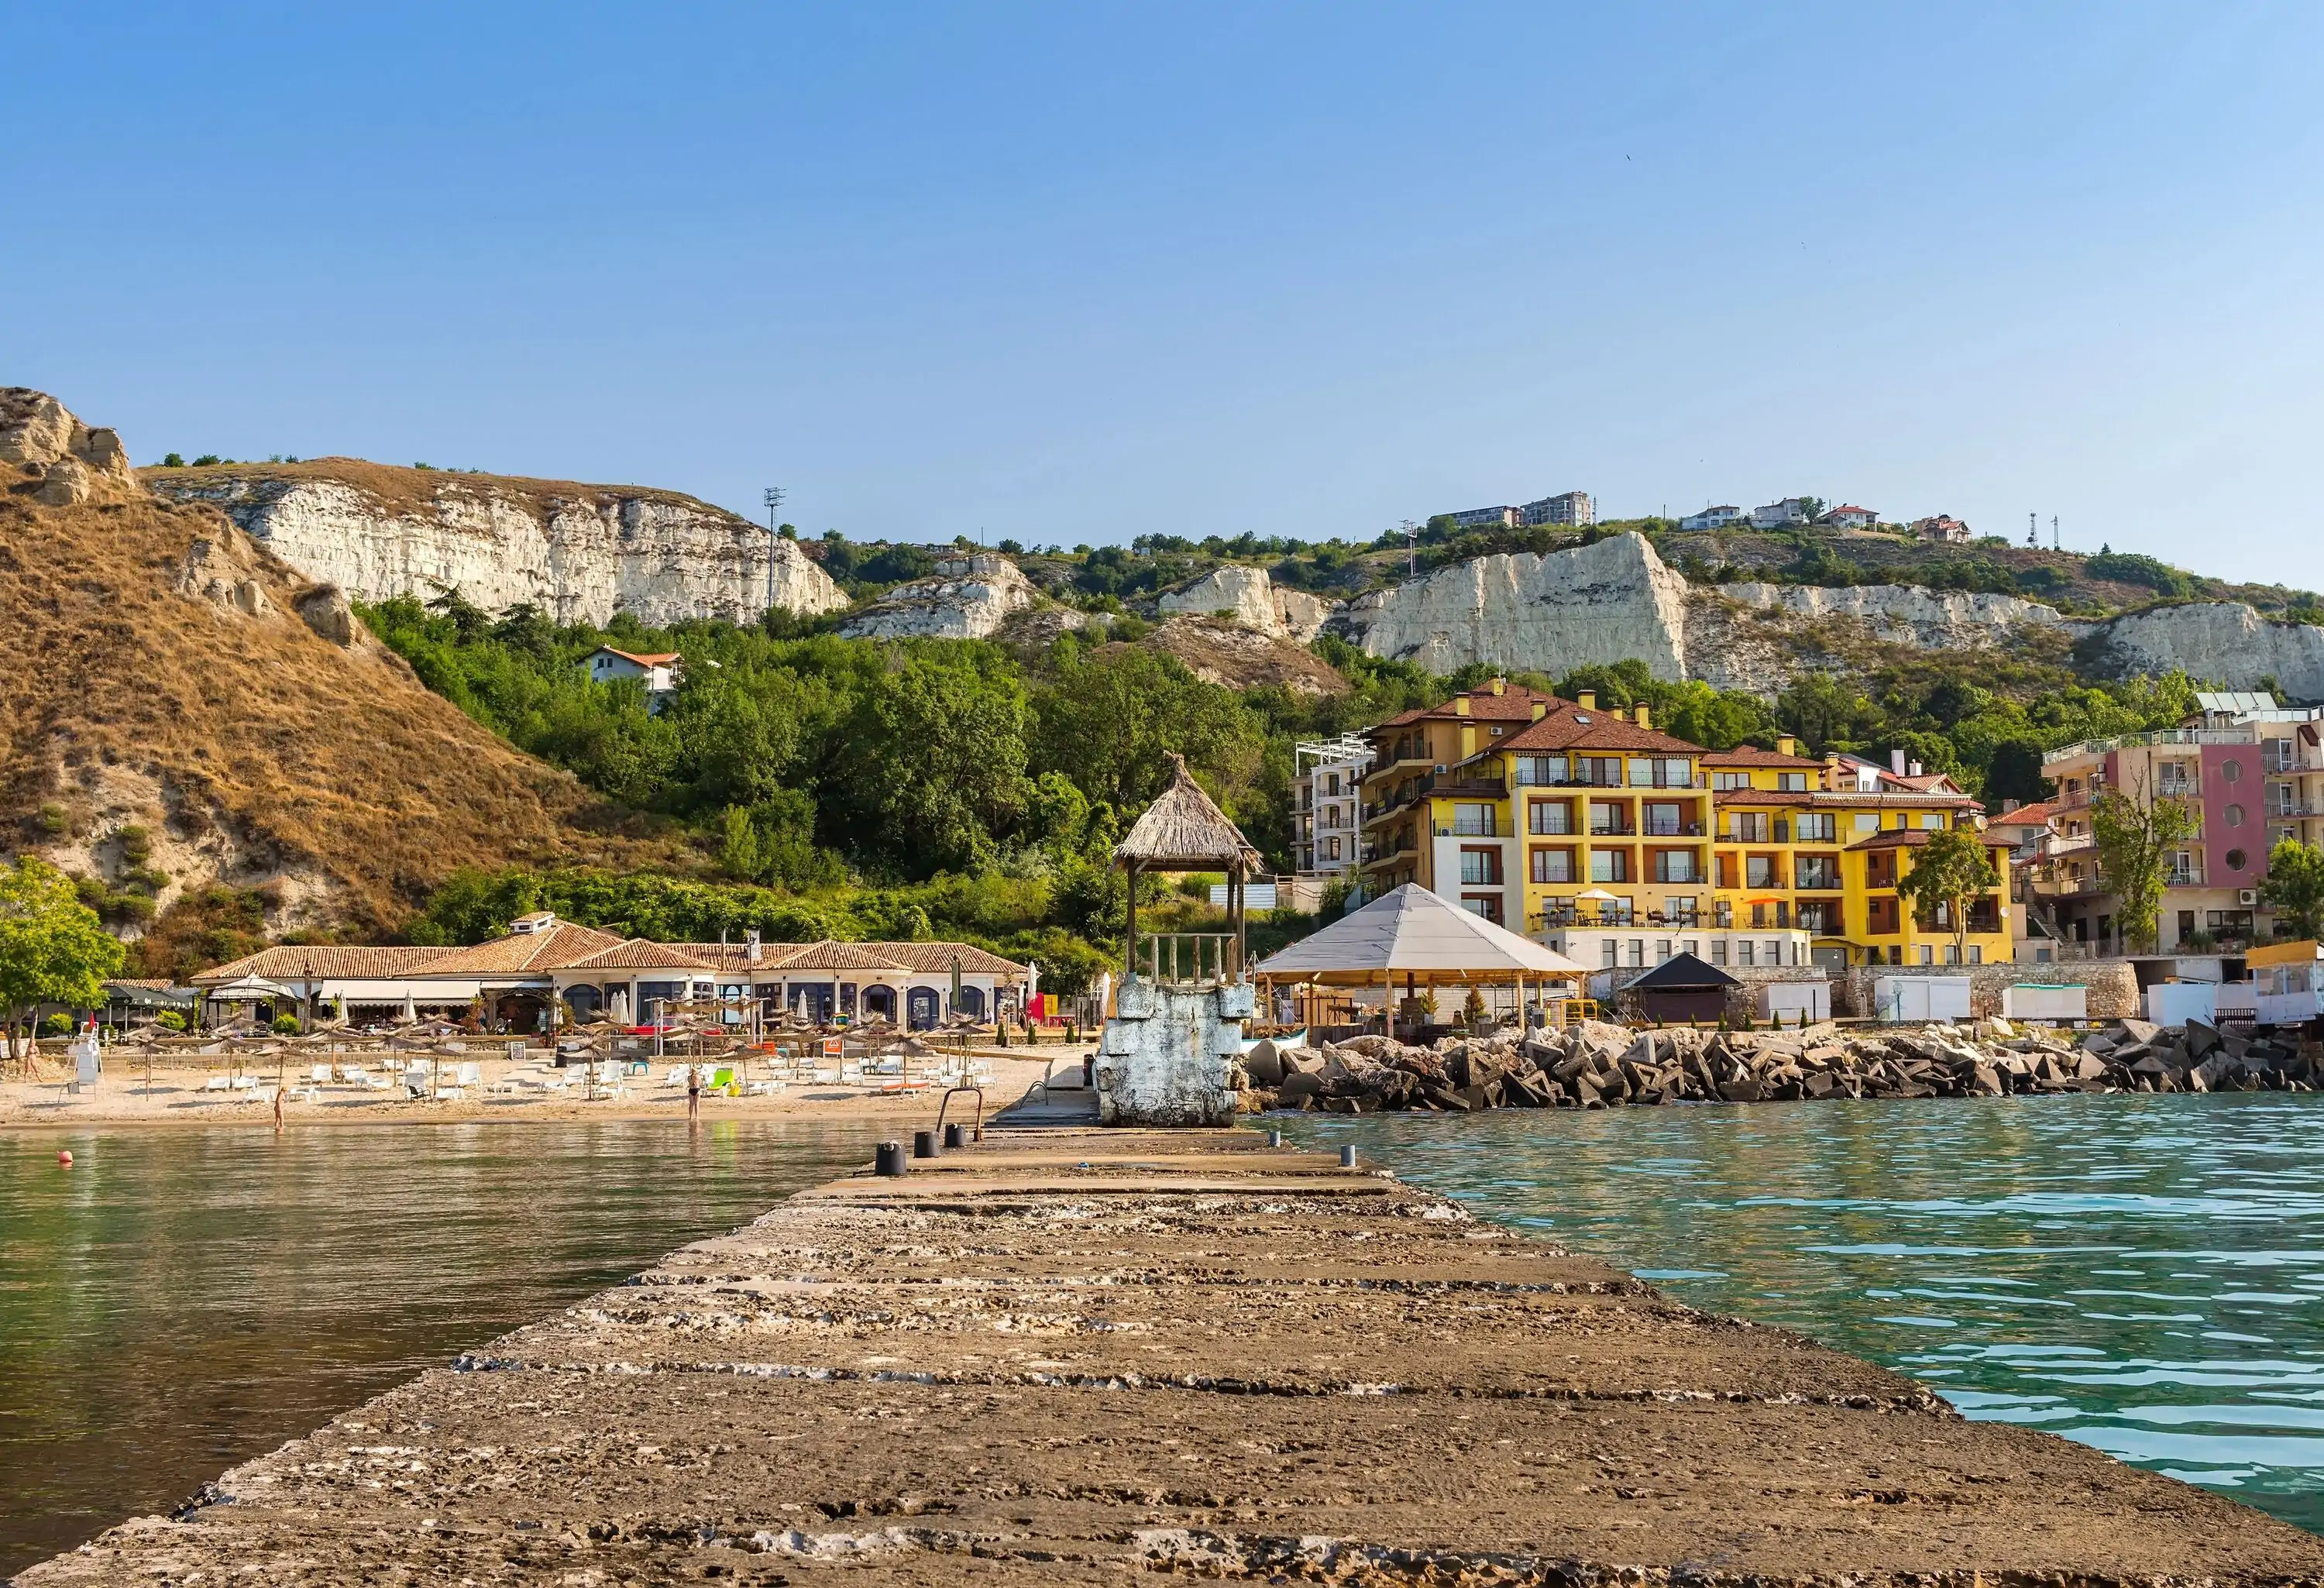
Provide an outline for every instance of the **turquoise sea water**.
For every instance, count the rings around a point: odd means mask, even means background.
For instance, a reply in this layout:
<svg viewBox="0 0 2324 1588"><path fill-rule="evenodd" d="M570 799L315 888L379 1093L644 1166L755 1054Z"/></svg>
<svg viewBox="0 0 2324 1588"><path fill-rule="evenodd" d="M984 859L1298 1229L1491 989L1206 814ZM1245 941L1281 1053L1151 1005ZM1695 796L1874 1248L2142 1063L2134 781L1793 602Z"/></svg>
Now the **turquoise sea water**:
<svg viewBox="0 0 2324 1588"><path fill-rule="evenodd" d="M1334 1147L1343 1142L1491 1218L1542 1232L1645 1277L1689 1304L1783 1325L1923 1379L1971 1417L2031 1424L2241 1499L2311 1531L2324 1531L2324 1097L2259 1094L1842 1103L1447 1115L1275 1116L1289 1140Z"/></svg>
<svg viewBox="0 0 2324 1588"><path fill-rule="evenodd" d="M788 1194L869 1159L875 1126L655 1122L451 1124L412 1128L230 1129L23 1132L0 1138L0 1578L132 1516L166 1510L225 1468L272 1448L421 1371L647 1266L671 1249L748 1222ZM76 1167L59 1168L59 1149L73 1150Z"/></svg>

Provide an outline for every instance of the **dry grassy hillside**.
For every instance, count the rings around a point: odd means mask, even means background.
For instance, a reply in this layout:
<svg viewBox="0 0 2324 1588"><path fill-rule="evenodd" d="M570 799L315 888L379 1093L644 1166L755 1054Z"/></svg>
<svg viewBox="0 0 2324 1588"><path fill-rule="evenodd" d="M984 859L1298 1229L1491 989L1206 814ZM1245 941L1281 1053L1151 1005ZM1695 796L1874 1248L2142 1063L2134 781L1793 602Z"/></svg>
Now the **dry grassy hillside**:
<svg viewBox="0 0 2324 1588"><path fill-rule="evenodd" d="M0 628L9 636L11 665L0 670L0 850L40 852L77 873L160 883L161 904L209 882L268 887L272 928L334 925L362 932L390 928L453 867L514 861L637 863L665 857L569 776L520 754L431 692L354 621L335 591L314 589L208 506L165 506L129 485L71 505L37 505L29 479L0 494Z"/></svg>

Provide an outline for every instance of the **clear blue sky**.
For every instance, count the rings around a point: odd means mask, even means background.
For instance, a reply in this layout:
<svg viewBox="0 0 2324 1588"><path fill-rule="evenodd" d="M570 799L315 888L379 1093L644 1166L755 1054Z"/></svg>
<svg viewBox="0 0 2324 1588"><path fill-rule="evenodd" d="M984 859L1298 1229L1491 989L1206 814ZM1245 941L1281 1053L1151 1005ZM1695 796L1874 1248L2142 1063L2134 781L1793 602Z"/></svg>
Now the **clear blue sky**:
<svg viewBox="0 0 2324 1588"><path fill-rule="evenodd" d="M2324 544L2307 525L2320 429L2324 7L2240 5L742 6L8 6L7 227L0 233L0 383L36 384L124 434L133 453L332 454L682 488L747 512L779 481L807 532L1105 542L1148 531L1372 536L1405 517L1582 487L1610 515L1811 493L1904 516L1945 510L2022 540L2030 511L2077 549L2141 549L2218 574L2324 587Z"/></svg>

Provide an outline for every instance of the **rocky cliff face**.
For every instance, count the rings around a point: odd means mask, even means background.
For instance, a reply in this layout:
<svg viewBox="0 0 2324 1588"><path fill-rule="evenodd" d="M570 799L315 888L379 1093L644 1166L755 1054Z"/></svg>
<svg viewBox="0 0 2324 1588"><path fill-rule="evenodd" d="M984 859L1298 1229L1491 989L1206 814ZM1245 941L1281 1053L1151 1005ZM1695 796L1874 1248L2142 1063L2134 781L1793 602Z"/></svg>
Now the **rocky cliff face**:
<svg viewBox="0 0 2324 1588"><path fill-rule="evenodd" d="M69 506L94 501L122 501L137 495L136 479L116 434L111 428L89 428L51 396L24 387L0 388L0 466L12 467L33 501L46 506Z"/></svg>
<svg viewBox="0 0 2324 1588"><path fill-rule="evenodd" d="M1864 623L1881 639L1907 642L1929 648L1966 648L1990 643L1997 630L2018 625L2073 626L2052 607L2015 597L1980 593L1940 592L1904 586L1818 587L1738 582L1715 587L1720 596L1782 620L1844 618Z"/></svg>
<svg viewBox="0 0 2324 1588"><path fill-rule="evenodd" d="M1162 595L1156 603L1159 614L1166 618L1178 614L1210 617L1225 612L1236 624L1272 637L1290 639L1303 645L1314 637L1333 611L1335 604L1304 592L1276 588L1267 570L1231 565L1218 568L1188 586Z"/></svg>
<svg viewBox="0 0 2324 1588"><path fill-rule="evenodd" d="M1474 662L1561 673L1580 666L1642 659L1657 677L1676 679L1690 676L1686 646L1687 581L1663 564L1643 536L1624 533L1587 546L1545 554L1498 554L1445 568L1394 588L1361 596L1335 614L1331 624L1372 655L1409 660L1442 674Z"/></svg>
<svg viewBox="0 0 2324 1588"><path fill-rule="evenodd" d="M311 464L146 471L146 483L167 499L213 504L299 572L366 601L454 589L488 611L529 603L560 623L604 623L618 610L656 625L699 616L752 622L770 605L806 615L845 607L845 594L791 540L771 542L764 528L693 499L670 493L395 468L330 458Z"/></svg>
<svg viewBox="0 0 2324 1588"><path fill-rule="evenodd" d="M894 586L878 602L850 618L839 630L843 637L899 640L918 638L986 639L1000 631L1014 614L1032 607L1042 598L1029 580L1005 556L985 553L944 564L936 577Z"/></svg>
<svg viewBox="0 0 2324 1588"><path fill-rule="evenodd" d="M2179 666L2194 677L2232 689L2253 689L2270 678L2290 697L2303 701L2324 700L2324 628L2267 619L2242 604L2199 603L2157 608L2126 615L2097 627L2089 637L2100 662L2122 672L2159 671Z"/></svg>

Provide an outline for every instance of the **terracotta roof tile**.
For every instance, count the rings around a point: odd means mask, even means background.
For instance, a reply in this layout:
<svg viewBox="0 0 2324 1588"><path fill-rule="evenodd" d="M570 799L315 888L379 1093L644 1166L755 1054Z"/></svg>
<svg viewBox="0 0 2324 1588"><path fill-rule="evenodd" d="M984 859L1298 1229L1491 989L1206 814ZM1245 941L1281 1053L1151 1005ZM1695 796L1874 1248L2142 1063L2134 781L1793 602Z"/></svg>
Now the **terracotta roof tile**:
<svg viewBox="0 0 2324 1588"><path fill-rule="evenodd" d="M1494 744L1495 752L1533 752L1563 750L1600 750L1641 752L1674 756L1700 756L1700 747L1672 735L1617 718L1606 711L1589 712L1563 701L1547 715Z"/></svg>
<svg viewBox="0 0 2324 1588"><path fill-rule="evenodd" d="M512 934L469 947L451 951L447 957L427 967L429 974L529 974L568 967L623 941L615 935L566 921L545 932Z"/></svg>
<svg viewBox="0 0 2324 1588"><path fill-rule="evenodd" d="M666 969L709 971L712 967L678 946L637 938L622 941L580 959L553 968L591 971L612 969Z"/></svg>
<svg viewBox="0 0 2324 1588"><path fill-rule="evenodd" d="M872 945L828 939L798 947L777 960L777 966L787 974L795 971L905 971L910 968L896 956Z"/></svg>
<svg viewBox="0 0 2324 1588"><path fill-rule="evenodd" d="M1705 752L1701 758L1705 768L1754 768L1792 770L1822 770L1823 762L1818 759L1792 755L1745 743L1725 752Z"/></svg>
<svg viewBox="0 0 2324 1588"><path fill-rule="evenodd" d="M252 977L273 981L323 979L382 979L415 974L460 951L439 947L302 945L273 946L201 973L193 979L193 985L216 986Z"/></svg>

